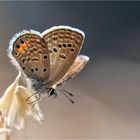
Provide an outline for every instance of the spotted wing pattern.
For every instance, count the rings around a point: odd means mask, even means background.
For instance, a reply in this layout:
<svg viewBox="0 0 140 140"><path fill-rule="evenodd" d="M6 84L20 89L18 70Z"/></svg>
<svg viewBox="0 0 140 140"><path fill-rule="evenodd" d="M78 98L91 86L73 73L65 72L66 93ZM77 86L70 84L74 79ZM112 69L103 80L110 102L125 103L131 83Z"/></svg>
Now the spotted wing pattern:
<svg viewBox="0 0 140 140"><path fill-rule="evenodd" d="M79 52L82 46L84 39L84 34L83 32L73 28L65 26L62 27L60 26L56 27L54 27L48 31L45 31L42 35L46 43L46 47L47 47L49 51L50 61L50 71L49 80L51 81L49 85L47 86L52 86L56 84L67 72L73 63Z"/></svg>
<svg viewBox="0 0 140 140"><path fill-rule="evenodd" d="M75 76L75 75L81 71L89 60L89 57L82 55L81 55L77 56L77 57L72 65L68 71L63 78L59 81L58 82L57 84L58 86L64 83Z"/></svg>
<svg viewBox="0 0 140 140"><path fill-rule="evenodd" d="M39 35L31 33L26 33L20 36L13 42L13 46L12 50L11 55L13 58L19 65L20 66L19 69L24 75L28 77L36 80L40 80L42 81L48 79L49 74L50 70L50 62L48 50L44 41Z"/></svg>

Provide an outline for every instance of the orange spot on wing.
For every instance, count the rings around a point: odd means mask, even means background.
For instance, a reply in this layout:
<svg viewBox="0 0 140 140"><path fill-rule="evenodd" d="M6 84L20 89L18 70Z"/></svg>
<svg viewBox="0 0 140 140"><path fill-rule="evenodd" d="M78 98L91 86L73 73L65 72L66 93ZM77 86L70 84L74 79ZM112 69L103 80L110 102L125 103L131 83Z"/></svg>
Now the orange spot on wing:
<svg viewBox="0 0 140 140"><path fill-rule="evenodd" d="M24 50L28 47L27 43L24 43L22 46L22 47Z"/></svg>
<svg viewBox="0 0 140 140"><path fill-rule="evenodd" d="M15 46L18 52L22 52L23 48L22 47L18 42Z"/></svg>
<svg viewBox="0 0 140 140"><path fill-rule="evenodd" d="M24 50L22 46L19 47L21 48L17 48L18 51L22 53Z"/></svg>
<svg viewBox="0 0 140 140"><path fill-rule="evenodd" d="M24 43L21 43L19 40L16 46L18 52L19 51L21 53L23 53L26 49L27 47L28 49L28 41L27 43L24 39Z"/></svg>
<svg viewBox="0 0 140 140"><path fill-rule="evenodd" d="M29 44L29 41L28 43L27 39L24 38L23 41L24 39L24 44L22 44L22 46L24 49L28 48Z"/></svg>

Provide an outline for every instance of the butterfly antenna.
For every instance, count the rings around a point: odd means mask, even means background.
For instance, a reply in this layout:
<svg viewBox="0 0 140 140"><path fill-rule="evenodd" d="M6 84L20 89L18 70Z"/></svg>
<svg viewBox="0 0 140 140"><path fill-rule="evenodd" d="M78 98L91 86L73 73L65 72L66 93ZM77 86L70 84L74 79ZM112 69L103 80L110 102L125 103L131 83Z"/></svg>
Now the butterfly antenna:
<svg viewBox="0 0 140 140"><path fill-rule="evenodd" d="M63 89L60 90L65 92L72 97L74 96L72 93L67 91Z"/></svg>
<svg viewBox="0 0 140 140"><path fill-rule="evenodd" d="M67 93L71 96L73 96L73 94L69 92L65 91L67 90L61 89L60 92L61 93L73 104L74 104L74 101L65 93ZM62 92L63 91L65 92Z"/></svg>

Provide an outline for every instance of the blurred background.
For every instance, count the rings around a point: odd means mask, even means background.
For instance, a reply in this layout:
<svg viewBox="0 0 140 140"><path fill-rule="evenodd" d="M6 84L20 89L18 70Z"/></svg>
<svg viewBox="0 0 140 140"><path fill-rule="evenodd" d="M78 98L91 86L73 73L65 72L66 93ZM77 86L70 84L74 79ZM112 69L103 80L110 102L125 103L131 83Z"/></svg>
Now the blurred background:
<svg viewBox="0 0 140 140"><path fill-rule="evenodd" d="M63 87L74 94L75 105L72 104L62 95L55 99L44 99L39 103L44 114L44 121L42 125L32 121L28 120L25 126L25 129L20 131L14 129L12 133L12 138L16 140L29 140L33 139L37 140L46 139L136 139L140 139L140 2L99 2L95 1L91 2L65 2L67 1L59 2L44 1L40 2L31 1L33 2L0 2L0 89L1 97L9 84L12 83L18 72L9 61L6 50L8 46L9 41L14 34L24 29L33 29L41 32L55 25L67 25L84 30L86 37L81 53L90 57L90 61L82 71L77 76L66 83Z"/></svg>

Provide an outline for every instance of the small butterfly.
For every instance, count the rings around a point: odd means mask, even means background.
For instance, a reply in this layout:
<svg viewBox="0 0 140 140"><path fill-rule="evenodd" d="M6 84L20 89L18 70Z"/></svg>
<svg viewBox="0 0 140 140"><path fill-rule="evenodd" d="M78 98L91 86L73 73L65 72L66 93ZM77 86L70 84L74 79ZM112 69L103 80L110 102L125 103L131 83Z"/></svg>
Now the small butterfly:
<svg viewBox="0 0 140 140"><path fill-rule="evenodd" d="M8 55L11 61L22 74L23 77L26 81L27 87L32 90L33 90L40 95L44 93L48 93L50 95L57 95L59 92L56 88L67 81L68 80L73 77L79 72L81 71L81 70L89 60L89 57L87 56L82 55L78 55L82 46L85 37L84 33L80 30L67 26L55 26L47 30L42 33L32 30L26 31L28 30L24 30L14 35L14 36L10 41L8 49ZM64 93L64 91L68 93L68 94L72 96L72 94L64 90L63 91Z"/></svg>

